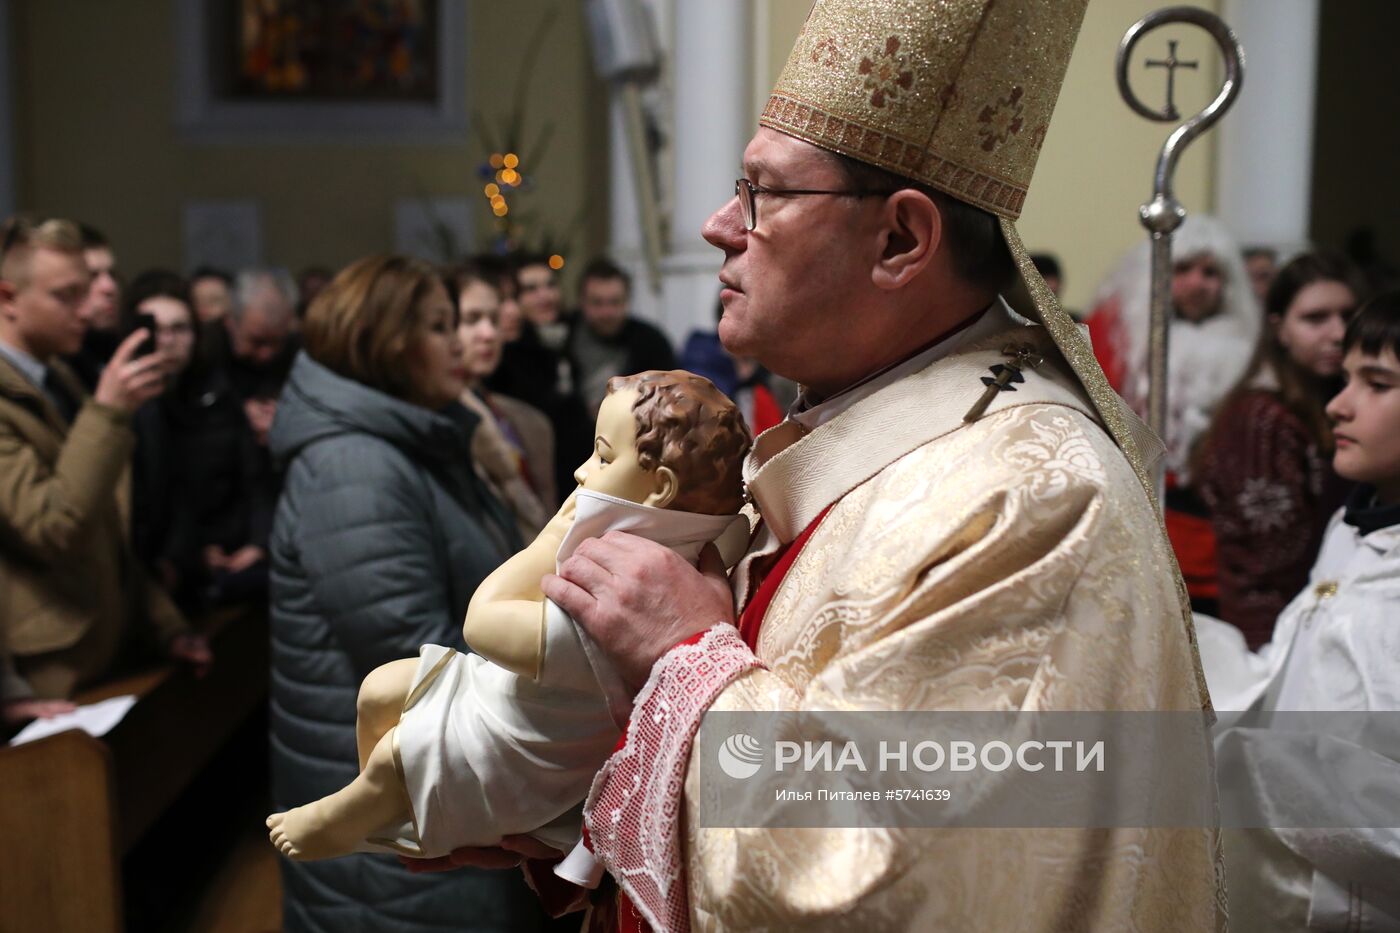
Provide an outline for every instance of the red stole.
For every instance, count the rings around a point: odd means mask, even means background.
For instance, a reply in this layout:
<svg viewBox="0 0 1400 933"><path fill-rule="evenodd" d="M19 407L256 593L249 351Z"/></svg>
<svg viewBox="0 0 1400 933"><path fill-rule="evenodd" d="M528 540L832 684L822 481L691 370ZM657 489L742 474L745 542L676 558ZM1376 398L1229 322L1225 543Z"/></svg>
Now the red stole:
<svg viewBox="0 0 1400 933"><path fill-rule="evenodd" d="M760 584L741 615L739 622L740 635L749 647L756 652L759 633L768 608L777 591L800 552L832 507L828 505L794 540L780 549L774 557L772 564L764 573Z"/></svg>
<svg viewBox="0 0 1400 933"><path fill-rule="evenodd" d="M773 558L752 598L747 604L739 620L740 635L751 650L756 651L757 641L766 612L783 580L805 545L830 510L829 505L791 542L781 548ZM587 924L587 931L615 930L619 933L650 933L651 928L624 892L618 889L615 904L606 903L611 900L604 895L594 907ZM626 743L625 733L618 745L619 749ZM688 641L698 641L698 635Z"/></svg>
<svg viewBox="0 0 1400 933"><path fill-rule="evenodd" d="M752 434L756 436L771 427L775 426L783 421L784 414L769 389L761 384L755 384L752 389L752 416L748 419Z"/></svg>

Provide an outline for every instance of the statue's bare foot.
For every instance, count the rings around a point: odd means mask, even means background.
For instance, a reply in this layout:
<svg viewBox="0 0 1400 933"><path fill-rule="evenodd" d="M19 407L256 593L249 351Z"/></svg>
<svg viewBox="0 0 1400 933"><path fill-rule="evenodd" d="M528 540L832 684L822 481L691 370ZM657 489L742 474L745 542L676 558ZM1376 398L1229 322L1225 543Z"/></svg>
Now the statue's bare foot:
<svg viewBox="0 0 1400 933"><path fill-rule="evenodd" d="M332 858L353 853L367 836L382 827L408 819L412 812L410 801L395 768L393 753L393 729L380 738L366 761L364 770L348 785L335 793L307 804L266 818L270 841L289 859L304 861Z"/></svg>
<svg viewBox="0 0 1400 933"><path fill-rule="evenodd" d="M331 814L320 800L285 812L270 815L266 821L271 841L283 855L293 860L306 861L330 858L351 854L363 835L353 826L347 826L331 819Z"/></svg>

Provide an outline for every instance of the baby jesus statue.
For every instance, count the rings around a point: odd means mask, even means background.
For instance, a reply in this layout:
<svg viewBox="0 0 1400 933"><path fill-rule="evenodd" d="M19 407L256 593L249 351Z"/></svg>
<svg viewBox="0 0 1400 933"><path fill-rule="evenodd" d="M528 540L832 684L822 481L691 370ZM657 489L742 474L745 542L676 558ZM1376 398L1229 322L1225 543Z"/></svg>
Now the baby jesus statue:
<svg viewBox="0 0 1400 933"><path fill-rule="evenodd" d="M301 860L330 858L360 851L382 851L423 858L439 857L464 846L493 846L506 834L527 834L566 852L580 840L582 805L594 776L611 754L631 713L631 698L604 656L565 612L544 597L539 583L584 540L618 529L656 541L695 563L704 547L713 541L729 567L747 546L748 522L737 514L742 502L741 464L751 442L740 413L709 381L684 371L651 372L611 380L597 419L594 453L574 474L579 486L533 542L486 578L470 602L462 633L474 655L435 645L422 646L419 658L390 662L367 675L358 694L357 729L360 775L336 794L267 818L271 840L285 856Z"/></svg>

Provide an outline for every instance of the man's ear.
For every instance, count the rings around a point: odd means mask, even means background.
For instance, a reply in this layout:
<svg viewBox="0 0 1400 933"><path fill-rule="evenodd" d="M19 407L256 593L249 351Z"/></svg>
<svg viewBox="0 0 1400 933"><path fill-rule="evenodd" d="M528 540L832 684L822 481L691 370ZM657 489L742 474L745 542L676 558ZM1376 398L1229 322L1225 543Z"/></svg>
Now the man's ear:
<svg viewBox="0 0 1400 933"><path fill-rule="evenodd" d="M879 289L894 290L903 287L916 279L930 263L941 245L942 233L942 217L937 205L925 194L913 189L902 189L889 196L882 208L879 251L872 273L872 281Z"/></svg>
<svg viewBox="0 0 1400 933"><path fill-rule="evenodd" d="M653 507L663 509L668 508L675 500L679 493L679 481L675 472L670 468L663 465L657 467L653 472L653 492L648 495L642 504Z"/></svg>

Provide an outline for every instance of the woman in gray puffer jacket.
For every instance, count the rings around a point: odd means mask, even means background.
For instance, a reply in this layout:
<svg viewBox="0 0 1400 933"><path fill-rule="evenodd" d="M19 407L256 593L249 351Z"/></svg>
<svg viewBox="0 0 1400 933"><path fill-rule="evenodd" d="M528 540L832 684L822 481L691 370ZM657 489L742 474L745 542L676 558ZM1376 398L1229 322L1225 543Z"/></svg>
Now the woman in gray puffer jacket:
<svg viewBox="0 0 1400 933"><path fill-rule="evenodd" d="M416 656L420 644L433 643L465 649L460 630L470 596L484 577L520 546L511 517L475 477L469 447L477 417L457 403L464 378L454 305L432 267L415 260L385 257L362 260L342 271L310 308L304 329L305 350L297 359L279 403L269 445L286 474L271 541L272 661L271 732L274 807L282 811L337 791L357 774L356 697L364 675L387 661ZM530 931L544 922L536 901L516 872L459 871L414 876L390 856L358 855L322 862L282 862L286 931Z"/></svg>

